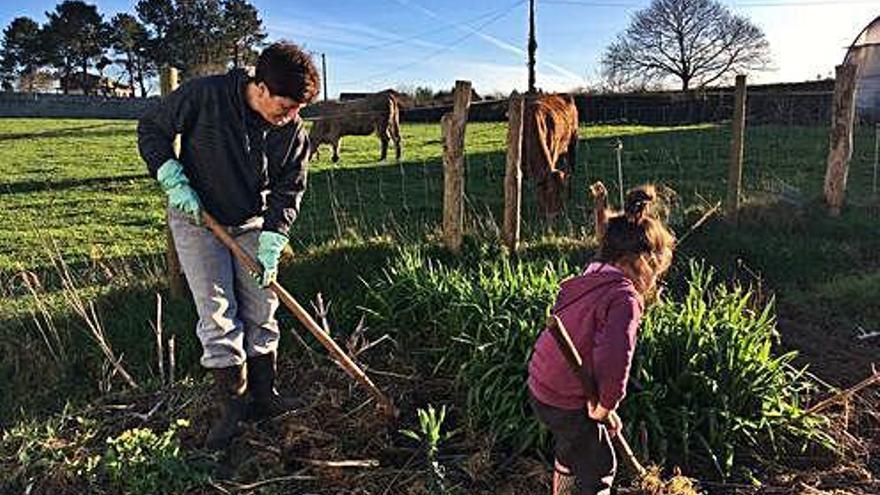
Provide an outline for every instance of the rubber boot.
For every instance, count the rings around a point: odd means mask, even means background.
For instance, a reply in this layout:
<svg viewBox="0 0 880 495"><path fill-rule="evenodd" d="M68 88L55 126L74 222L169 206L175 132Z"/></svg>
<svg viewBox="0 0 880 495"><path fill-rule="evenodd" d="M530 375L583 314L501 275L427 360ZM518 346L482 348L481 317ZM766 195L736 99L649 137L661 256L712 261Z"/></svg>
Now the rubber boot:
<svg viewBox="0 0 880 495"><path fill-rule="evenodd" d="M217 450L225 449L233 438L240 433L239 422L244 419L247 410L246 395L247 383L245 377L245 370L243 365L212 369L215 386L214 394L219 412L219 416L208 432L205 443L206 449Z"/></svg>
<svg viewBox="0 0 880 495"><path fill-rule="evenodd" d="M579 495L579 490L577 478L571 473L570 469L556 461L554 468L552 487L552 495Z"/></svg>
<svg viewBox="0 0 880 495"><path fill-rule="evenodd" d="M296 409L298 405L296 400L279 395L275 388L276 372L276 356L275 352L248 358L248 382L252 400L250 410L248 415L249 419L256 421L276 417Z"/></svg>

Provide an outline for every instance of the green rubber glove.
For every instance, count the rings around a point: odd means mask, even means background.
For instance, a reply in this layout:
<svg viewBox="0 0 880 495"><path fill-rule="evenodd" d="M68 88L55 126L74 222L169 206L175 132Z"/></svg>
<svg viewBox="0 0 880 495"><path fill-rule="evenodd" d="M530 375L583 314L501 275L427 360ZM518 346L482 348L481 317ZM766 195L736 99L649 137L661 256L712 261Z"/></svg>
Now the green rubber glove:
<svg viewBox="0 0 880 495"><path fill-rule="evenodd" d="M267 287L276 280L277 276L279 259L282 251L288 242L287 236L271 231L264 231L259 234L258 242L257 259L261 263L263 270L262 276L259 280L261 287Z"/></svg>
<svg viewBox="0 0 880 495"><path fill-rule="evenodd" d="M190 187L188 179L184 173L182 164L174 159L169 159L157 170L157 178L162 188L168 196L170 206L183 212L192 218L197 225L201 225L201 204L197 193Z"/></svg>

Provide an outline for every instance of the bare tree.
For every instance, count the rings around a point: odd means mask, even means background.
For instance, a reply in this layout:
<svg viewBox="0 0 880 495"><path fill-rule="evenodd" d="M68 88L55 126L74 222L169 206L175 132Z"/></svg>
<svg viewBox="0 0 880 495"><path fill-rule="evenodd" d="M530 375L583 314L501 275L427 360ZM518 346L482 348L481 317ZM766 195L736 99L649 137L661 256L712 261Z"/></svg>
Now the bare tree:
<svg viewBox="0 0 880 495"><path fill-rule="evenodd" d="M769 45L762 30L745 17L733 14L717 0L653 0L650 6L636 13L627 29L607 48L602 61L603 73L610 86L646 86L674 79L680 80L682 90L726 80L738 73L767 69L770 60Z"/></svg>

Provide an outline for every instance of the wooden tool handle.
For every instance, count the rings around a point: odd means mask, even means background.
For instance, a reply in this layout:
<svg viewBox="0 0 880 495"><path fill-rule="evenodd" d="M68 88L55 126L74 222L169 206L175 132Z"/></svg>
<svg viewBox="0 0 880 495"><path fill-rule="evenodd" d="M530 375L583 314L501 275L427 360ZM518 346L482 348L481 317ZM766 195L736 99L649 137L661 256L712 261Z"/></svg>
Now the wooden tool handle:
<svg viewBox="0 0 880 495"><path fill-rule="evenodd" d="M560 319L555 315L550 315L547 321L547 327L551 332L555 339L558 346L570 368L580 381L588 400L598 402L598 393L589 372L584 366L583 361L576 348L567 330Z"/></svg>
<svg viewBox="0 0 880 495"><path fill-rule="evenodd" d="M598 395L589 370L583 365L583 361L562 321L555 315L550 315L547 321L547 327L555 338L557 344L571 370L578 376L588 400L595 400L598 404ZM626 460L641 478L647 472L637 459L621 430L615 436Z"/></svg>
<svg viewBox="0 0 880 495"><path fill-rule="evenodd" d="M389 397L382 393L370 379L314 320L309 313L305 311L292 295L277 282L273 280L269 287L298 319L317 339L329 352L339 365L345 371L372 394L379 402L385 414L391 417L397 417L399 412ZM248 270L256 274L262 273L262 267L260 263L247 253L216 219L207 212L202 211L202 221Z"/></svg>

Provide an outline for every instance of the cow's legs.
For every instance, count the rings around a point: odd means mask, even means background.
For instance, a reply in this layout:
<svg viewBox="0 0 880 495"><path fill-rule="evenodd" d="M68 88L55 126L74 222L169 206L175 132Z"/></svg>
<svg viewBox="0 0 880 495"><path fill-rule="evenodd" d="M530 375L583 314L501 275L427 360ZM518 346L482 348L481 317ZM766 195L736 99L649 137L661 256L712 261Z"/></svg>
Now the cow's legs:
<svg viewBox="0 0 880 495"><path fill-rule="evenodd" d="M396 159L398 162L401 158L401 141L400 130L399 125L395 123L390 126L391 134L391 138L393 139L395 147L395 153Z"/></svg>
<svg viewBox="0 0 880 495"><path fill-rule="evenodd" d="M387 156L387 152L389 143L389 137L384 133L379 135L381 142L381 151L379 161L385 161Z"/></svg>
<svg viewBox="0 0 880 495"><path fill-rule="evenodd" d="M566 161L568 168L567 172L569 177L573 176L575 174L576 166L577 155L578 137L576 129L570 140L566 155Z"/></svg>
<svg viewBox="0 0 880 495"><path fill-rule="evenodd" d="M340 138L336 138L332 144L333 148L333 152L332 161L335 163L339 161L339 157L341 140Z"/></svg>

